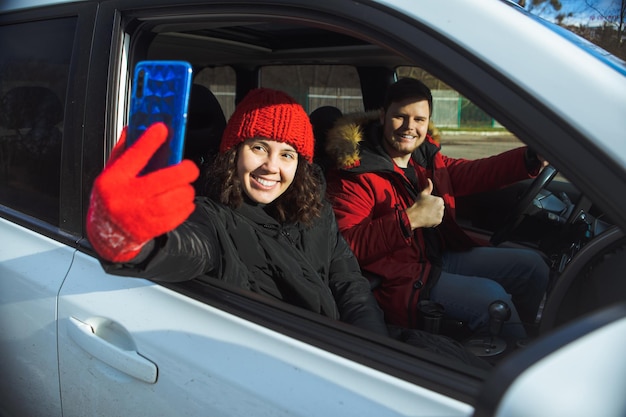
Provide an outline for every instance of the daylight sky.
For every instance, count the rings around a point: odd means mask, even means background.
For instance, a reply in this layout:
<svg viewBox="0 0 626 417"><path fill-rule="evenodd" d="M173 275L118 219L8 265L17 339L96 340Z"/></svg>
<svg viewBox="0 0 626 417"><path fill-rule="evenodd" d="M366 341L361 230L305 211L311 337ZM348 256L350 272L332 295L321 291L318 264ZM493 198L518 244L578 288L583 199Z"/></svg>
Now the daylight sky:
<svg viewBox="0 0 626 417"><path fill-rule="evenodd" d="M563 21L564 24L592 26L601 26L605 21L616 22L619 17L619 10L622 0L560 0L563 7L560 11L556 12L550 5L549 0L538 6L531 6L532 1L527 1L526 9L542 17L547 20L554 21L557 14L567 14L571 13L572 17L566 17Z"/></svg>

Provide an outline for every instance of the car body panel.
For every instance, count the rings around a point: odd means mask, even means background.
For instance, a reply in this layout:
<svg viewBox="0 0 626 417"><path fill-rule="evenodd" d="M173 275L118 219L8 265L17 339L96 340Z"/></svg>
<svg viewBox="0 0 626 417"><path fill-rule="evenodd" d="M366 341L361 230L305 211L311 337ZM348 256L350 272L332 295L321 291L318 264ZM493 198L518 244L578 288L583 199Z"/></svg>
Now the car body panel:
<svg viewBox="0 0 626 417"><path fill-rule="evenodd" d="M612 401L623 395L623 388L626 384L626 358L621 347L626 343L626 318L622 318L585 335L546 358L534 364L515 381L499 405L496 416L532 415L564 415L572 417L581 417L593 415L616 416L626 414L626 400ZM546 391L545 387L556 387ZM521 402L525 398L534 400ZM590 360L580 360L586 357ZM542 380L542 384L535 383Z"/></svg>
<svg viewBox="0 0 626 417"><path fill-rule="evenodd" d="M290 416L342 415L347 416L375 415L380 416L469 416L473 410L470 406L382 373L224 312L146 280L107 275L92 257L78 254L59 297L59 364L61 371L64 416L99 415L140 415L163 416L204 414L230 416L257 415ZM110 344L106 349L113 350L115 346L127 352L134 351L158 367L158 377L154 384L129 375L125 367L117 368L83 349L73 330L77 320L91 325L95 333Z"/></svg>
<svg viewBox="0 0 626 417"><path fill-rule="evenodd" d="M620 352L626 337L626 303L618 303L578 320L553 332L547 337L529 345L514 355L486 380L482 394L478 398L474 417L500 416L533 416L564 415L578 417L593 415L612 416L623 416L626 412L626 402L622 394L626 376L626 358Z"/></svg>
<svg viewBox="0 0 626 417"><path fill-rule="evenodd" d="M3 376L0 385L0 392L13 394L1 405L4 409L14 413L20 412L30 416L61 416L56 341L56 314L57 294L70 267L75 249L8 221L0 217L0 233L3 243L0 249L0 343L2 350L0 357L0 372ZM35 397L40 401L30 401Z"/></svg>

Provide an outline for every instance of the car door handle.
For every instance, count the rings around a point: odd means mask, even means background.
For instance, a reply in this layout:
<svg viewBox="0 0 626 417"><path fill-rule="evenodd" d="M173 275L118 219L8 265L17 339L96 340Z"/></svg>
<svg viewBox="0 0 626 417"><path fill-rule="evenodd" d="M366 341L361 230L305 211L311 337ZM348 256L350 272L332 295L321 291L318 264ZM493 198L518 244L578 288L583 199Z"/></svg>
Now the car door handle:
<svg viewBox="0 0 626 417"><path fill-rule="evenodd" d="M157 365L147 359L136 351L130 335L118 325L105 319L99 319L93 320L96 327L70 316L68 328L69 337L79 346L91 355L112 367L137 379L149 383L156 383L158 372Z"/></svg>

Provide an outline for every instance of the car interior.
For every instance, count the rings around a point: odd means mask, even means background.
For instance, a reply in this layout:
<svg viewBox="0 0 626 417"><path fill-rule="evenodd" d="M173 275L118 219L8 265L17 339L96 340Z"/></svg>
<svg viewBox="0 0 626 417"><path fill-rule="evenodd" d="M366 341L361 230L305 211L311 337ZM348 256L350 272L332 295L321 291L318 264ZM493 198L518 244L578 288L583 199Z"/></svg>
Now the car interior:
<svg viewBox="0 0 626 417"><path fill-rule="evenodd" d="M141 60L184 60L192 64L195 76L189 111L186 156L202 166L210 162L225 123L239 100L251 89L260 86L281 89L296 98L310 114L316 134L317 148L316 162L324 167L323 145L324 133L341 114L376 110L381 107L385 87L398 77L409 76L421 78L431 89L457 93L467 106L488 120L488 128L506 135L512 135L506 128L444 82L446 71L432 64L416 62L369 39L356 37L338 27L327 27L286 19L253 17L235 20L197 15L172 18L167 17L144 19L140 16L126 27L131 40L129 68ZM626 285L603 273L607 269L624 268L626 259L623 255L626 241L622 232L586 197L553 167L549 166L535 179L520 182L504 189L458 199L457 211L460 224L473 236L495 245L531 247L541 252L552 271L551 283L532 336L539 336L588 312L624 299ZM200 299L208 286L220 286L217 282L171 285L177 290ZM450 132L460 131L462 127L446 129L445 124L438 124L435 111L435 126L441 130L442 153L446 154L447 146L454 141ZM523 139L515 138L510 147L523 145ZM488 148L483 156L498 153ZM458 336L453 326L447 335ZM470 132L480 130L471 125ZM243 295L255 299L255 295Z"/></svg>

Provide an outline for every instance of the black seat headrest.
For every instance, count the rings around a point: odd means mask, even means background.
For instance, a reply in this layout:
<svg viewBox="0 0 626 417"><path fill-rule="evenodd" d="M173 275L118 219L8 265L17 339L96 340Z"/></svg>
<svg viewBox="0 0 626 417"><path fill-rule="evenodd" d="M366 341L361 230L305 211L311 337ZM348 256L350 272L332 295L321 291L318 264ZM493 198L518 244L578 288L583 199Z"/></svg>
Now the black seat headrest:
<svg viewBox="0 0 626 417"><path fill-rule="evenodd" d="M220 104L214 94L207 88L199 84L193 84L192 87L188 109L187 130L185 148L185 158L191 159L195 161L199 161L209 156L216 154L218 150L222 135L226 125L226 119Z"/></svg>
<svg viewBox="0 0 626 417"><path fill-rule="evenodd" d="M312 125L315 142L314 161L324 169L325 169L330 165L325 151L326 139L327 134L337 120L343 116L342 111L336 107L332 106L323 106L314 110L309 117Z"/></svg>

